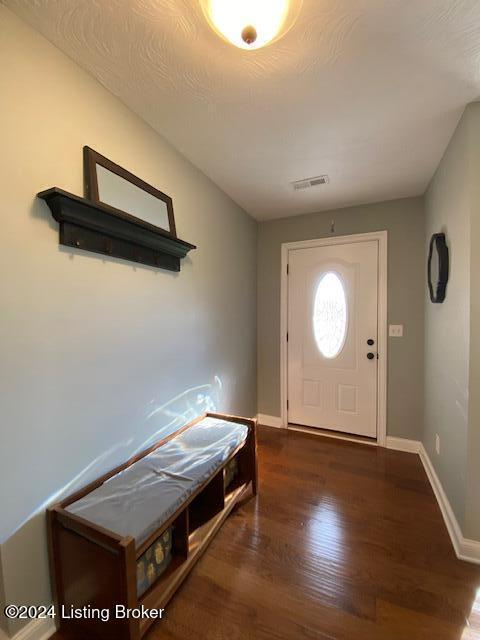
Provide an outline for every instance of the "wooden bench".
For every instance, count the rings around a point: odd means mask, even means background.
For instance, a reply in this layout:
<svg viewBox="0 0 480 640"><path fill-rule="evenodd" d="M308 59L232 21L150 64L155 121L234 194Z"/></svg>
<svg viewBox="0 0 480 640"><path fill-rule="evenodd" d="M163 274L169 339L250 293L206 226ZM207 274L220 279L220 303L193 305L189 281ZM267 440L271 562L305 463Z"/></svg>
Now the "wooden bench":
<svg viewBox="0 0 480 640"><path fill-rule="evenodd" d="M138 619L117 618L117 604L127 610L164 608L236 504L249 495L257 494L257 463L256 420L227 415L208 413L185 426L132 459L111 471L48 510L48 526L51 574L57 617L57 626L65 637L88 639L139 640L156 620L146 616ZM114 522L116 501L111 498L117 483L136 477L143 467L162 463L164 453L207 425L216 424L221 428L220 422L244 426L245 438L235 446L229 443L228 456L218 462L218 447L216 447L215 469L203 464L203 473L209 473L208 477L196 478L194 491L187 490L181 503L164 522L156 522L157 514L151 513L155 529L147 530L142 523L142 533L125 531L120 524L111 530L88 518L88 514L95 514L94 520ZM139 497L145 521L145 505L153 504L151 487L148 493ZM124 527L135 529L135 499L127 511L133 516ZM87 617L69 618L74 611L85 609ZM97 611L108 611L108 622L103 621ZM208 461L208 447L202 457ZM162 475L162 471L153 467L155 474Z"/></svg>

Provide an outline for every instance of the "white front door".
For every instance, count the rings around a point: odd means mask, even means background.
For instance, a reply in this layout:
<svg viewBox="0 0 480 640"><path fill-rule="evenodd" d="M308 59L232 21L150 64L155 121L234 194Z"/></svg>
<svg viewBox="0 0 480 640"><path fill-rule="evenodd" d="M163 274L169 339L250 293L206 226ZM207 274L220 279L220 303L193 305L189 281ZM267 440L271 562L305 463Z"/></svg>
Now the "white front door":
<svg viewBox="0 0 480 640"><path fill-rule="evenodd" d="M377 434L377 403L378 279L378 240L365 241L290 250L288 261L288 423L334 430L374 438Z"/></svg>

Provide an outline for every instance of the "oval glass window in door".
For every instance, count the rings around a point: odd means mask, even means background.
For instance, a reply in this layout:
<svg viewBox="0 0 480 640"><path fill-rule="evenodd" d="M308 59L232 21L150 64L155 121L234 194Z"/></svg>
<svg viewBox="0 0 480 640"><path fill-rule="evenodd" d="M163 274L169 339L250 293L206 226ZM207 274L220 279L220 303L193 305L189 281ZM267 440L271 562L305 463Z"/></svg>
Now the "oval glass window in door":
<svg viewBox="0 0 480 640"><path fill-rule="evenodd" d="M322 277L319 283L315 294L313 316L313 327L315 340L320 353L326 358L332 359L338 356L344 347L347 333L347 299L344 285L339 275L334 272L327 272Z"/></svg>

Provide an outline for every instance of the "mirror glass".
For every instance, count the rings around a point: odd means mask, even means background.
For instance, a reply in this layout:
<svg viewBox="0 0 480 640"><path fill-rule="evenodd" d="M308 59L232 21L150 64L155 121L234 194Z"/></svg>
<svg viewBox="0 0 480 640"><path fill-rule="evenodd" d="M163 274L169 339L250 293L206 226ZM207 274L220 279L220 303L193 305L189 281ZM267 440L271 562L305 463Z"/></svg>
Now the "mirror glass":
<svg viewBox="0 0 480 640"><path fill-rule="evenodd" d="M125 212L139 219L171 232L169 221L168 210L166 203L128 181L97 163L96 168L98 187L98 194L99 200L103 203Z"/></svg>
<svg viewBox="0 0 480 640"><path fill-rule="evenodd" d="M430 274L432 286L435 294L436 294L438 284L440 275L440 260L438 250L436 243L434 243L432 254L430 269Z"/></svg>

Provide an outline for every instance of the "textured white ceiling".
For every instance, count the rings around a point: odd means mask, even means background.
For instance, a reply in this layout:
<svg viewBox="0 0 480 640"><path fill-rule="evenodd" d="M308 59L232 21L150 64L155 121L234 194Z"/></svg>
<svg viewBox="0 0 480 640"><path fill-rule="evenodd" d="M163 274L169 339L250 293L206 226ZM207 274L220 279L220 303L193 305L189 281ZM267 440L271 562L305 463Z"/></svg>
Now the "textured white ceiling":
<svg viewBox="0 0 480 640"><path fill-rule="evenodd" d="M480 2L476 0L306 0L296 26L279 42L255 52L238 50L221 40L206 23L197 0L3 0L12 9L85 68L155 128L255 218L265 219L424 193L465 104L480 97ZM289 182L326 173L331 177L329 185L295 193Z"/></svg>

